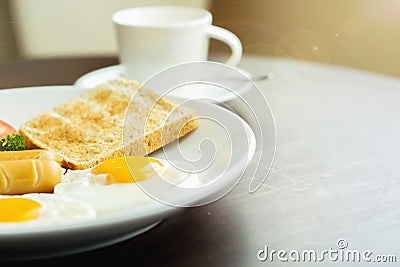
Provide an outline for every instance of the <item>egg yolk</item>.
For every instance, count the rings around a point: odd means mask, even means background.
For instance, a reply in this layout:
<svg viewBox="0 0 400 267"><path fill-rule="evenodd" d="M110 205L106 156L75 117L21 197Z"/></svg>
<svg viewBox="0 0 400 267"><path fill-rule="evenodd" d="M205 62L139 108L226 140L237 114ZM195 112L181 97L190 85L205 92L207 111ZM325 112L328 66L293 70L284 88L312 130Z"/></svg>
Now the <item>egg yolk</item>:
<svg viewBox="0 0 400 267"><path fill-rule="evenodd" d="M40 213L41 204L33 200L25 198L5 198L0 200L0 222L19 222L36 219L39 217Z"/></svg>
<svg viewBox="0 0 400 267"><path fill-rule="evenodd" d="M132 183L142 181L154 176L155 172L151 164L147 169L146 167L151 163L156 163L163 167L162 163L155 159L150 157L134 156L123 156L109 159L104 161L92 169L92 173L96 174L107 174L106 184L119 183Z"/></svg>

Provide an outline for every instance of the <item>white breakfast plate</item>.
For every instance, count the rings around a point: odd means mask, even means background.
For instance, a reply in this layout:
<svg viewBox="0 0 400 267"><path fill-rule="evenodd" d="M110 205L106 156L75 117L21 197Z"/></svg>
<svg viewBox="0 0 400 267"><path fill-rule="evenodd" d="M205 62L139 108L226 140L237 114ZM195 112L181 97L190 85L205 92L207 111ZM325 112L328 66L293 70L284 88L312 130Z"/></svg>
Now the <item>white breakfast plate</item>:
<svg viewBox="0 0 400 267"><path fill-rule="evenodd" d="M202 205L219 199L236 185L255 153L256 143L254 134L249 125L238 116L219 106L206 101L195 100L185 104L197 112L199 119L199 128L177 142L172 143L166 146L164 151L157 151L149 155L160 158L173 157L177 153L191 159L196 159L201 166L205 164L209 167L199 173L199 179L192 184L186 184L196 189L180 199L184 202L197 205ZM87 221L62 226L38 227L33 230L26 230L0 231L0 259L22 259L51 257L71 254L103 247L131 238L148 230L157 225L161 221L173 215L181 209L156 202L145 206L133 206L129 212L109 217L100 217ZM6 89L0 90L0 118L17 128L32 117L61 103L87 89L76 86L39 86L31 87ZM215 154L211 162L206 154L214 149ZM176 98L170 98L176 103L184 100Z"/></svg>
<svg viewBox="0 0 400 267"><path fill-rule="evenodd" d="M174 76L188 78L188 74L194 77L198 76L198 73L202 73L214 84L219 84L232 89L233 92L217 86L204 84L193 86L194 85L184 87L179 90L172 91L168 94L171 96L183 97L189 99L197 99L202 98L215 103L228 102L234 99L239 95L243 96L247 91L251 89L253 85L249 81L251 78L250 74L246 71L238 67L230 67L218 62L198 62L199 63L192 72L190 69L184 73L178 70L180 66L184 67L185 64L174 66L163 71L168 77L169 81L176 79ZM123 77L123 65L115 65L95 70L82 76L75 81L75 85L87 88L91 88L97 85L118 77ZM196 62L185 65L192 67ZM158 73L156 75L150 78L158 77ZM161 93L165 92L167 90L163 89Z"/></svg>

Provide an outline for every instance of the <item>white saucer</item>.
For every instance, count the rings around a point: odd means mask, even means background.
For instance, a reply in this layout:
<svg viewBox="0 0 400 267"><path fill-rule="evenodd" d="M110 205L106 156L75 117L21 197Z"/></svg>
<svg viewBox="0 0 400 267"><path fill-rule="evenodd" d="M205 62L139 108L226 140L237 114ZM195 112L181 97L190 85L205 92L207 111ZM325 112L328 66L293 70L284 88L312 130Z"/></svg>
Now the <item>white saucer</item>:
<svg viewBox="0 0 400 267"><path fill-rule="evenodd" d="M236 67L235 68L226 66L226 65L213 62L201 62L204 64L199 72L203 72L212 80L212 84L194 84L186 85L183 87L174 88L174 90L166 92L166 88L159 89L157 88L151 88L161 94L165 94L168 93L168 95L181 97L189 99L206 99L216 103L223 103L228 102L243 95L250 90L254 86L251 80L250 74L246 71L240 68ZM80 87L91 88L118 77L123 77L123 69L122 65L115 65L96 70L88 73L76 80L75 85ZM181 74L181 72L176 71L170 74L173 67L162 72L170 71L166 75L168 80L182 80L175 76L184 76L187 78L194 73L196 75L195 71L189 70L191 71L184 70L185 75ZM149 84L145 83L147 85L154 84L151 77ZM158 78L163 75L156 74L160 76L153 76ZM182 65L175 67L178 68L183 67ZM215 85L222 85L219 87Z"/></svg>
<svg viewBox="0 0 400 267"><path fill-rule="evenodd" d="M76 79L75 85L82 87L89 88L91 88L97 85L107 81L118 77L122 77L122 66L120 65L115 65L113 66L105 67L88 73L82 76L77 80Z"/></svg>

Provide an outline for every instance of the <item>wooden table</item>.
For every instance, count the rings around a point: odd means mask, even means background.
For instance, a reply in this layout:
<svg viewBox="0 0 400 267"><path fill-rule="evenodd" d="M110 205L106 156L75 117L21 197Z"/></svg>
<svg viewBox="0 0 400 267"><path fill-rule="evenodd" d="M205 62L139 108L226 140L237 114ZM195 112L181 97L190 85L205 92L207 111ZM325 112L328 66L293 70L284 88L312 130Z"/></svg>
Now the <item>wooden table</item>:
<svg viewBox="0 0 400 267"><path fill-rule="evenodd" d="M272 72L275 78L256 82L269 102L276 124L277 147L275 160L271 172L262 187L254 193L248 194L248 181L241 181L228 195L216 202L197 208L190 208L164 221L151 230L129 240L104 248L84 253L58 258L40 260L36 263L77 262L81 260L114 260L127 259L129 265L155 266L264 266L299 266L316 265L308 260L298 263L289 257L312 249L319 257L324 250L371 252L368 257L373 261L379 256L388 256L400 262L400 211L398 207L400 200L400 103L400 79L344 68L283 59L276 59L249 55L244 57L241 67L254 74ZM118 63L115 58L78 58L15 62L1 66L0 77L0 88L35 85L72 84L77 78L89 71ZM270 250L287 251L279 260L276 252L273 259L262 260L266 246ZM342 261L329 258L326 253L321 265ZM394 262L385 266L396 266Z"/></svg>
<svg viewBox="0 0 400 267"><path fill-rule="evenodd" d="M61 59L55 58L31 60L22 60L0 65L0 89L9 88L30 86L49 85L69 85L74 83L76 79L85 74L96 69L113 65L118 63L118 59L114 57L106 57L98 58L88 57L86 58L83 57L79 58L65 58Z"/></svg>

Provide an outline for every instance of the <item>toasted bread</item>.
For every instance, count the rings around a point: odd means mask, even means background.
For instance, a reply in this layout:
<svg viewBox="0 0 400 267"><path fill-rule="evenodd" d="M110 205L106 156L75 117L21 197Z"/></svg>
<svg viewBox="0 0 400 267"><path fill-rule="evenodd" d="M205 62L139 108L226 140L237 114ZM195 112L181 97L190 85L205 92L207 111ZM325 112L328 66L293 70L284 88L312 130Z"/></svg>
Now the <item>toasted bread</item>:
<svg viewBox="0 0 400 267"><path fill-rule="evenodd" d="M24 136L29 149L38 148L46 149L57 153L62 159L61 165L68 169L86 169L92 167L109 158L126 155L146 155L183 136L196 129L198 125L194 111L177 105L163 98L152 90L135 81L117 78L88 90L58 106L31 119L20 127L19 132Z"/></svg>

